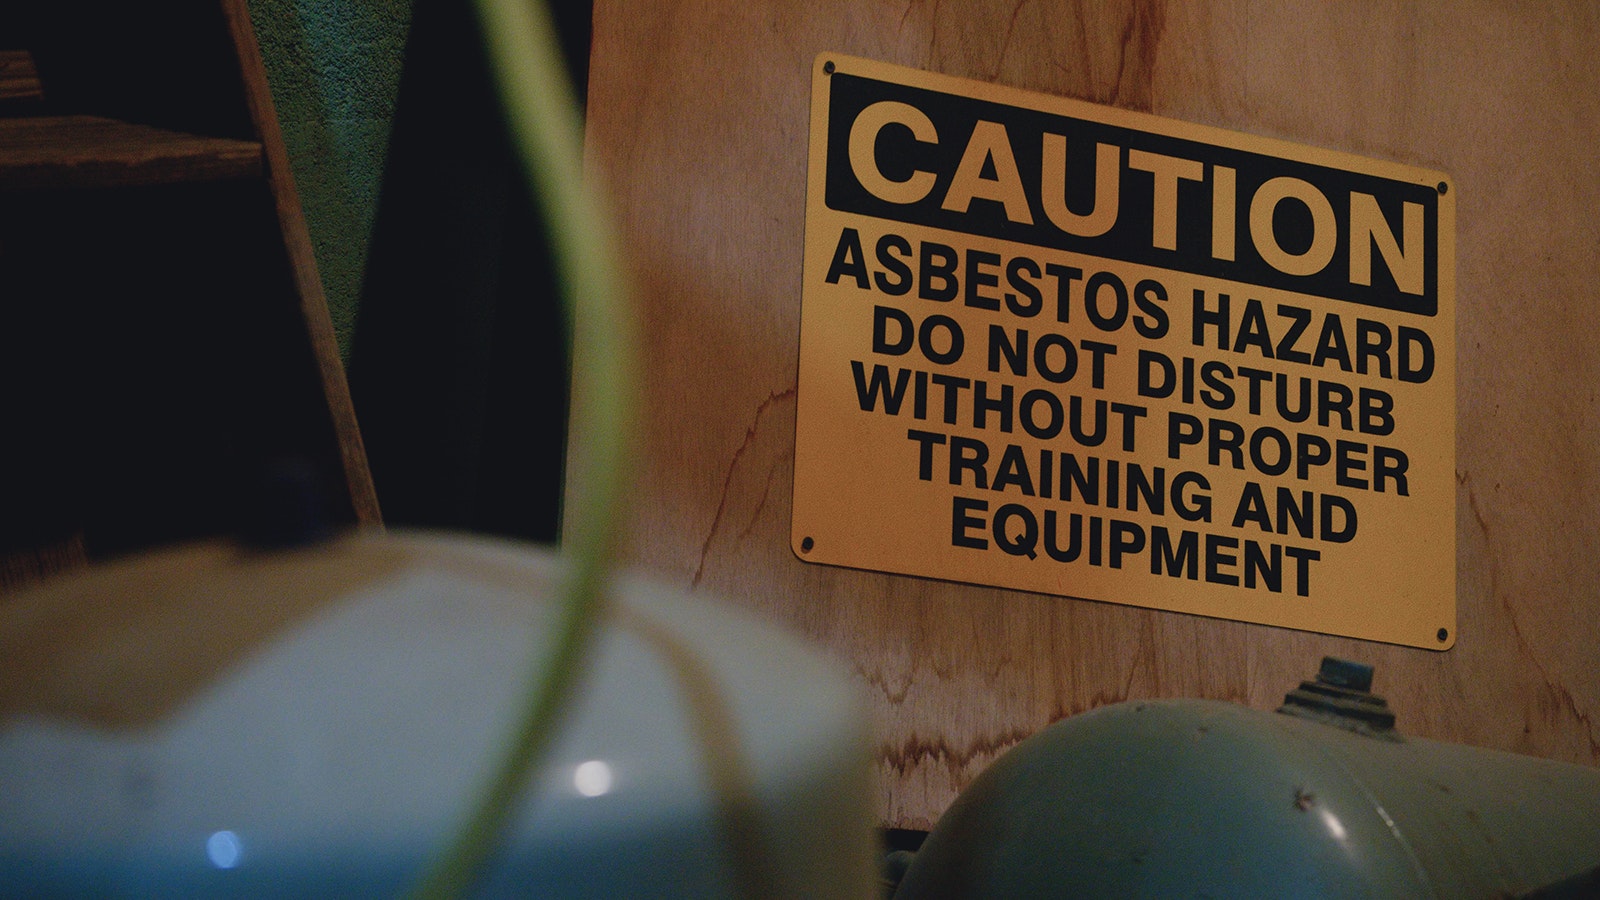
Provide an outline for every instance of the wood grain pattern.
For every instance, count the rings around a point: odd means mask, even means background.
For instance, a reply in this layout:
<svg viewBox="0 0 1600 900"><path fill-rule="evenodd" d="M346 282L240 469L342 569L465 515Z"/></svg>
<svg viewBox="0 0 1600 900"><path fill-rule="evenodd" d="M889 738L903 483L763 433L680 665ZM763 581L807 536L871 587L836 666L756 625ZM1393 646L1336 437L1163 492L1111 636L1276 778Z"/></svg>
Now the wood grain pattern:
<svg viewBox="0 0 1600 900"><path fill-rule="evenodd" d="M1589 50L1600 38L1600 10L1579 1L1512 8L1485 3L1377 2L1350 7L1309 2L939 3L605 0L596 3L587 159L593 177L607 184L637 271L648 378L628 556L665 577L767 613L835 653L870 692L880 734L878 811L887 825L928 827L963 786L999 753L1052 720L1125 698L1207 696L1270 709L1328 653L1371 662L1404 732L1596 765L1600 756L1600 328L1591 312L1600 275L1600 61ZM826 49L1445 170L1458 186L1458 522L1458 570L1459 644L1439 653L1113 605L806 565L788 550L810 65Z"/></svg>
<svg viewBox="0 0 1600 900"><path fill-rule="evenodd" d="M88 557L82 532L76 532L68 537L26 549L0 553L0 596L18 587L34 583L57 574L76 570L88 565Z"/></svg>
<svg viewBox="0 0 1600 900"><path fill-rule="evenodd" d="M262 145L256 141L194 135L96 116L68 115L0 119L0 190L78 188L164 184L260 176L262 169Z"/></svg>
<svg viewBox="0 0 1600 900"><path fill-rule="evenodd" d="M43 99L43 93L34 59L26 49L0 49L0 102L36 102Z"/></svg>

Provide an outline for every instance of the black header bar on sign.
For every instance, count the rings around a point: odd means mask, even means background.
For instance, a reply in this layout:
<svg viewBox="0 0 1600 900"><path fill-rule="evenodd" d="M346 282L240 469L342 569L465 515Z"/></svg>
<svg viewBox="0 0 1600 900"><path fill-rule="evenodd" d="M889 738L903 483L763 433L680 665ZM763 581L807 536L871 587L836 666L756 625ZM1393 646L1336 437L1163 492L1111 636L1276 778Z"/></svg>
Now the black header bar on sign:
<svg viewBox="0 0 1600 900"><path fill-rule="evenodd" d="M1438 189L1433 185L1397 180L1224 146L838 72L830 77L826 203L831 209L1102 257L1427 316L1438 312Z"/></svg>

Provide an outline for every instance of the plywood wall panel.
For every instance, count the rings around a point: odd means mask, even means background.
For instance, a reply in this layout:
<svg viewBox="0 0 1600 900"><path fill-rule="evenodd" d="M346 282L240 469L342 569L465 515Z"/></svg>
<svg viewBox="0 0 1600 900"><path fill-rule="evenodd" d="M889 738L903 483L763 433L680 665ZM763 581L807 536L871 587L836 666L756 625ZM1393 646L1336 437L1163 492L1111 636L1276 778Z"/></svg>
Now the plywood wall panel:
<svg viewBox="0 0 1600 900"><path fill-rule="evenodd" d="M1589 50L1600 41L1600 15L1587 3L1006 3L597 0L589 101L588 160L592 176L608 185L636 270L646 340L644 426L626 557L665 578L771 616L827 648L859 676L879 726L879 812L886 824L924 828L995 755L1052 720L1128 697L1205 696L1270 708L1327 653L1370 661L1406 732L1600 765L1600 319L1600 64ZM1458 568L1459 642L1440 653L1099 603L809 565L789 550L810 65L826 49L1446 170L1458 191L1458 518Z"/></svg>

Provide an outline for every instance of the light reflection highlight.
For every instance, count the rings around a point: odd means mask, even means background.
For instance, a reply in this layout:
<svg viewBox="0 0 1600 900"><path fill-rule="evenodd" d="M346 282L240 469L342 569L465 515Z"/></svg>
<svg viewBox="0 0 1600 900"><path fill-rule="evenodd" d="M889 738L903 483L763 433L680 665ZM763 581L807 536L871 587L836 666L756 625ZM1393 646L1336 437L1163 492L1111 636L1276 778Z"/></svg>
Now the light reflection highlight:
<svg viewBox="0 0 1600 900"><path fill-rule="evenodd" d="M219 830L208 837L205 845L207 857L217 869L234 869L242 861L243 845L237 834L229 830Z"/></svg>
<svg viewBox="0 0 1600 900"><path fill-rule="evenodd" d="M603 796L611 791L614 781L612 769L607 763L597 760L591 760L579 764L574 771L573 781L574 787L580 795L591 798Z"/></svg>
<svg viewBox="0 0 1600 900"><path fill-rule="evenodd" d="M1348 833L1339 818L1333 814L1329 809L1324 808L1320 810L1321 817L1328 828L1329 832L1336 841L1344 842Z"/></svg>

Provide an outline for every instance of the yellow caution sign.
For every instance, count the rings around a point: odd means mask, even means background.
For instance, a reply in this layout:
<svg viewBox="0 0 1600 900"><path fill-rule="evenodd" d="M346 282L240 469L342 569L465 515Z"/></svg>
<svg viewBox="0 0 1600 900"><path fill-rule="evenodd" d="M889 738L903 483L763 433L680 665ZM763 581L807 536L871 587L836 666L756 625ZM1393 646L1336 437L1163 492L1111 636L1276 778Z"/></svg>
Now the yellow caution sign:
<svg viewBox="0 0 1600 900"><path fill-rule="evenodd" d="M815 61L808 181L792 543L806 561L1177 611L1436 649L1455 643L1455 425L1454 192L1438 172L827 53Z"/></svg>

